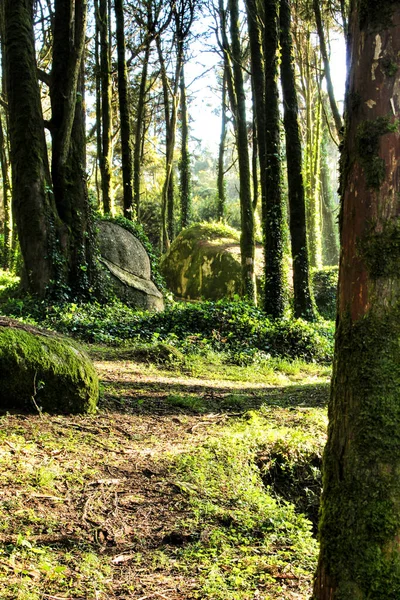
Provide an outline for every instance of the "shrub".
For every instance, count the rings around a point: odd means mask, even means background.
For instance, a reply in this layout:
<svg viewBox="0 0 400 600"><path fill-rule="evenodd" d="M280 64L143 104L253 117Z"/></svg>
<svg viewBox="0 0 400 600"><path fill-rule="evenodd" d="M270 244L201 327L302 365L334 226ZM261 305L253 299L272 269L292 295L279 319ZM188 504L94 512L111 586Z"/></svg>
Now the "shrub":
<svg viewBox="0 0 400 600"><path fill-rule="evenodd" d="M312 274L312 285L316 304L320 314L326 319L335 319L336 315L336 301L338 278L338 267L334 266L329 266L319 270L315 270Z"/></svg>

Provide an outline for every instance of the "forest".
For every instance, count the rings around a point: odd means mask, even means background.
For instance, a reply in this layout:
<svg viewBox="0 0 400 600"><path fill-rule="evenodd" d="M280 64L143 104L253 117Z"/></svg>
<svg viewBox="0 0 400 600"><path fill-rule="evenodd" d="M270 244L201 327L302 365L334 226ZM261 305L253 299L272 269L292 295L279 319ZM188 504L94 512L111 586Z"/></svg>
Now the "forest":
<svg viewBox="0 0 400 600"><path fill-rule="evenodd" d="M0 0L0 597L5 600L201 599L208 600L400 600L400 330L400 128L400 0Z"/></svg>

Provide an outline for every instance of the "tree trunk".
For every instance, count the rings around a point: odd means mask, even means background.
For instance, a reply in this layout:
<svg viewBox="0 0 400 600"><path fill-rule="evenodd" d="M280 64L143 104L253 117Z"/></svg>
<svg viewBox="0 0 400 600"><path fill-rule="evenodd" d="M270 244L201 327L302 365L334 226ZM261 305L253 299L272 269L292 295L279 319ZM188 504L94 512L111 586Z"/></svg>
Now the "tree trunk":
<svg viewBox="0 0 400 600"><path fill-rule="evenodd" d="M255 255L254 224L254 217L251 192L251 176L248 143L246 111L246 98L244 88L239 23L239 9L238 0L229 0L232 62L237 109L236 116L236 142L238 158L240 190L241 226L240 246L241 250L242 284L244 296L251 302L256 303L256 295L254 261Z"/></svg>
<svg viewBox="0 0 400 600"><path fill-rule="evenodd" d="M328 96L333 118L335 123L336 131L339 140L342 135L342 121L335 98L330 69L330 66L323 25L319 0L313 0L313 8L315 16L320 46L320 50L324 66L324 73L326 81Z"/></svg>
<svg viewBox="0 0 400 600"><path fill-rule="evenodd" d="M189 141L189 124L186 89L184 71L184 66L182 65L180 80L180 106L181 128L181 148L180 173L180 209L181 207L180 223L181 229L186 228L189 224L191 205L191 177L190 164Z"/></svg>
<svg viewBox="0 0 400 600"><path fill-rule="evenodd" d="M346 97L346 132L341 162L342 177L341 251L338 302L338 322L329 416L328 441L324 456L324 487L320 528L320 556L313 597L317 600L394 600L400 597L400 488L399 484L400 452L400 341L399 200L399 123L400 99L398 87L398 58L400 54L400 3L391 1L355 0L349 23L352 58Z"/></svg>
<svg viewBox="0 0 400 600"><path fill-rule="evenodd" d="M255 116L260 174L261 202L261 210L264 217L266 210L266 175L267 171L266 158L266 144L265 113L266 109L265 102L265 88L264 67L261 28L258 5L256 0L246 0L251 61L251 70L253 105L253 111Z"/></svg>
<svg viewBox="0 0 400 600"><path fill-rule="evenodd" d="M281 79L283 95L284 113L284 123L286 139L286 150L290 217L289 221L293 267L294 313L295 317L313 320L315 316L310 288L307 243L305 198L302 171L302 157L301 142L298 119L298 105L295 81L293 49L292 45L291 30L290 0L280 0L280 29L281 51Z"/></svg>
<svg viewBox="0 0 400 600"><path fill-rule="evenodd" d="M23 285L30 291L42 297L46 294L48 284L54 275L52 251L54 247L54 240L49 234L52 224L54 232L54 207L52 201L50 177L47 161L47 153L43 125L43 120L37 76L32 17L33 11L32 0L4 0L5 23L4 32L9 118L10 116L10 158L12 166L12 191L13 205L24 264Z"/></svg>
<svg viewBox="0 0 400 600"><path fill-rule="evenodd" d="M217 216L219 221L223 220L225 214L226 200L225 169L225 156L227 127L227 93L226 72L226 68L224 65L222 84L221 120L221 130L218 156L217 179L217 189L218 193L217 204Z"/></svg>
<svg viewBox="0 0 400 600"><path fill-rule="evenodd" d="M2 179L3 201L4 216L3 233L3 249L1 260L2 269L9 269L11 264L12 231L11 202L11 190L9 178L9 169L7 151L7 142L2 122L2 117L0 112L0 164Z"/></svg>
<svg viewBox="0 0 400 600"><path fill-rule="evenodd" d="M95 177L97 200L98 208L100 208L101 202L101 183L99 180L99 169L102 152L102 135L101 137L102 127L101 100L101 76L100 53L100 26L98 0L94 0L95 22L95 94L96 100L95 104L96 108L96 156Z"/></svg>
<svg viewBox="0 0 400 600"><path fill-rule="evenodd" d="M104 213L108 214L113 212L112 191L111 186L112 164L112 93L111 70L109 39L108 0L99 0L100 51L101 91L102 134L102 148L100 160L100 166L102 185L102 200Z"/></svg>
<svg viewBox="0 0 400 600"><path fill-rule="evenodd" d="M142 141L143 125L145 106L147 80L148 66L150 54L150 39L148 39L146 43L145 53L143 61L137 108L136 115L135 141L134 148L133 170L134 176L134 201L137 218L140 220L140 200L141 166L141 157Z"/></svg>
<svg viewBox="0 0 400 600"><path fill-rule="evenodd" d="M323 265L338 265L339 259L339 246L338 229L336 215L338 207L335 204L333 197L334 195L330 179L329 166L327 160L327 138L328 134L325 128L323 136L321 163L321 186L322 208L322 229L323 251Z"/></svg>
<svg viewBox="0 0 400 600"><path fill-rule="evenodd" d="M128 92L128 77L125 53L125 40L124 23L123 0L114 0L114 5L116 24L118 71L118 92L120 123L121 137L122 182L123 184L123 209L125 218L132 219L133 213L133 164L131 142L131 133Z"/></svg>
<svg viewBox="0 0 400 600"><path fill-rule="evenodd" d="M278 31L279 24L278 11L278 0L264 0L264 37L265 85L266 105L265 115L266 151L266 206L263 216L263 227L265 251L265 291L264 306L267 314L273 318L279 318L283 316L285 308L286 292L285 278L283 262L284 254L284 226L281 181L280 130L279 97L277 82L278 74L278 67L277 52L279 40Z"/></svg>

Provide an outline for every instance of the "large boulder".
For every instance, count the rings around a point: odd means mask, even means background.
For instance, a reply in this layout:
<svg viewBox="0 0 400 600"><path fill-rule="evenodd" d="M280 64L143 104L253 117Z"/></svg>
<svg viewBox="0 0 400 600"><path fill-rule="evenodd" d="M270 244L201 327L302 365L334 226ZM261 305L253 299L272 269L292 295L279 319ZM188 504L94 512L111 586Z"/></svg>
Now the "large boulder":
<svg viewBox="0 0 400 600"><path fill-rule="evenodd" d="M86 413L95 411L99 396L98 378L90 359L75 342L52 332L41 330L8 318L0 317L0 409L40 410L53 413Z"/></svg>
<svg viewBox="0 0 400 600"><path fill-rule="evenodd" d="M180 233L171 245L170 249L162 259L160 267L168 287L176 297L189 300L205 299L213 301L224 298L231 298L236 295L242 296L241 275L241 262L239 238L239 231L225 225L204 223L195 225L184 230ZM263 256L261 247L256 248L256 273L259 279L262 273Z"/></svg>
<svg viewBox="0 0 400 600"><path fill-rule="evenodd" d="M131 232L117 224L109 221L100 221L98 225L101 259L109 273L115 294L125 303L139 309L155 311L163 310L164 306L163 296L151 280L151 269L149 257L145 249L141 243Z"/></svg>

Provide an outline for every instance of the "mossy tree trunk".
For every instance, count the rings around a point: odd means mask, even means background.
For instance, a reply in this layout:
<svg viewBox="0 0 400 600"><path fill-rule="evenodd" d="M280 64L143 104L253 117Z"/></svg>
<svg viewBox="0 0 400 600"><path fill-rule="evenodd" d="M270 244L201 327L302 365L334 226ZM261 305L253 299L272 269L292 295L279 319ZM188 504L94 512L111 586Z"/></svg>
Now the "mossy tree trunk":
<svg viewBox="0 0 400 600"><path fill-rule="evenodd" d="M236 103L235 125L236 145L238 158L240 191L241 227L241 236L240 240L241 254L242 280L244 295L250 302L256 302L256 296L254 262L255 252L254 227L254 216L251 191L251 176L247 129L246 106L246 99L243 76L243 61L239 25L239 6L237 0L228 0L230 15L230 25L232 65Z"/></svg>
<svg viewBox="0 0 400 600"><path fill-rule="evenodd" d="M86 175L85 123L84 96L84 58L87 6L86 0L56 0L55 5L52 70L50 80L50 94L52 113L50 128L52 136L52 160L51 171L55 201L59 220L58 232L60 243L60 250L64 263L64 283L74 295L85 296L96 278L93 220L89 206Z"/></svg>
<svg viewBox="0 0 400 600"><path fill-rule="evenodd" d="M123 0L114 0L114 7L116 27L117 49L118 89L119 112L120 120L121 151L122 171L123 197L123 210L125 218L132 219L133 215L133 163L131 141L131 132L128 91L128 77L125 53L126 46L125 42L124 19L124 4Z"/></svg>
<svg viewBox="0 0 400 600"><path fill-rule="evenodd" d="M315 317L310 288L307 242L305 197L302 170L302 155L301 142L298 118L298 106L294 68L294 60L291 33L291 0L280 0L280 30L281 52L281 79L283 95L284 113L284 129L285 127L290 220L289 221L293 267L294 314L296 318L302 317L312 321Z"/></svg>
<svg viewBox="0 0 400 600"><path fill-rule="evenodd" d="M398 73L400 50L400 3L389 0L355 0L350 17L351 61L346 100L346 127L342 161L341 252L339 278L338 323L329 417L328 441L324 457L324 478L320 532L320 555L313 596L315 600L394 600L400 597L400 402L400 249L399 163L400 141L399 128L400 94L398 86Z"/></svg>
<svg viewBox="0 0 400 600"><path fill-rule="evenodd" d="M5 20L4 25L5 58L10 130L10 156L12 167L12 184L13 206L24 263L23 282L26 288L42 297L46 294L48 284L55 274L50 250L54 242L51 234L55 225L55 211L51 191L51 182L47 159L47 154L39 87L37 77L33 29L33 7L32 0L5 0L4 5Z"/></svg>
<svg viewBox="0 0 400 600"><path fill-rule="evenodd" d="M283 206L281 176L280 120L279 107L279 95L277 83L278 77L278 60L277 53L279 42L279 0L264 0L264 29L265 93L266 97L265 118L266 174L266 206L263 212L263 226L265 257L265 289L264 306L267 314L274 318L279 318L283 316L285 308L286 287L283 261L284 257L284 229Z"/></svg>

